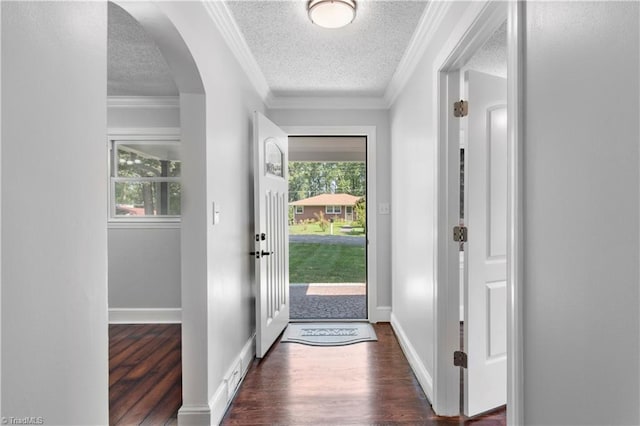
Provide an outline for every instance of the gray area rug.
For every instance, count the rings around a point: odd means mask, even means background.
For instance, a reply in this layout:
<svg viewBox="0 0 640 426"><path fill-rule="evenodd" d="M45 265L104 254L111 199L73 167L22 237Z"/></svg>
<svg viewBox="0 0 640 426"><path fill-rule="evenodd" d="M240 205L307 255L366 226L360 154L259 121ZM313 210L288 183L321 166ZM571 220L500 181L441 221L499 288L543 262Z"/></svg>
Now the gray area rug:
<svg viewBox="0 0 640 426"><path fill-rule="evenodd" d="M298 343L317 346L338 346L370 341L377 341L377 336L371 324L367 323L357 323L290 323L287 327L280 342L285 342Z"/></svg>

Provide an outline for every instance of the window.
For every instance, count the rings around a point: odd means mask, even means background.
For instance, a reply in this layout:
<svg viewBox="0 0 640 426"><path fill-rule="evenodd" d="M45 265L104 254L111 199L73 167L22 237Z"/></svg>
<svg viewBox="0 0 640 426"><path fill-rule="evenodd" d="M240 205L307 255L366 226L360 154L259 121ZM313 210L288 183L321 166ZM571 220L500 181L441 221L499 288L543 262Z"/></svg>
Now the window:
<svg viewBox="0 0 640 426"><path fill-rule="evenodd" d="M353 213L353 206L346 206L345 209L346 214L350 214L349 215Z"/></svg>
<svg viewBox="0 0 640 426"><path fill-rule="evenodd" d="M295 213L296 215L300 215L304 213L304 206L295 206Z"/></svg>
<svg viewBox="0 0 640 426"><path fill-rule="evenodd" d="M341 212L341 206L326 206L325 212L327 213L325 214L340 214Z"/></svg>
<svg viewBox="0 0 640 426"><path fill-rule="evenodd" d="M265 172L274 176L284 177L283 173L284 173L283 167L284 155L274 138L268 138L265 144Z"/></svg>
<svg viewBox="0 0 640 426"><path fill-rule="evenodd" d="M110 209L110 219L129 219L136 220L153 218L175 220L179 218L181 210L181 175L180 142L176 140L111 140Z"/></svg>

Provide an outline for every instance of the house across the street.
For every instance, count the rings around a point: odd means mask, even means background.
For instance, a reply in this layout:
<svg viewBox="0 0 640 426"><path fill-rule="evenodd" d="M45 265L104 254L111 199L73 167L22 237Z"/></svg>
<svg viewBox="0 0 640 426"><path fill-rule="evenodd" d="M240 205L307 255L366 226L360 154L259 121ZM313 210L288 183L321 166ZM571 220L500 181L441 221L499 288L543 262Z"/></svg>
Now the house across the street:
<svg viewBox="0 0 640 426"><path fill-rule="evenodd" d="M322 212L327 219L342 220L349 222L357 219L354 209L355 204L363 197L347 194L323 194L289 203L294 208L294 219L295 223L309 219L317 219L316 214Z"/></svg>

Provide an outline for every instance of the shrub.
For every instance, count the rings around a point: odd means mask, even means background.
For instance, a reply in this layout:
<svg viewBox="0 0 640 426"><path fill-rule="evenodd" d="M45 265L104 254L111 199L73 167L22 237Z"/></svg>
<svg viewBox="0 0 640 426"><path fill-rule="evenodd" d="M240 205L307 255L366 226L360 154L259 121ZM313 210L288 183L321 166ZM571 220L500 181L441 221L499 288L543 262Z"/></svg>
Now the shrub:
<svg viewBox="0 0 640 426"><path fill-rule="evenodd" d="M329 221L325 218L324 213L321 211L313 214L316 218L318 224L322 232L326 231L329 225Z"/></svg>

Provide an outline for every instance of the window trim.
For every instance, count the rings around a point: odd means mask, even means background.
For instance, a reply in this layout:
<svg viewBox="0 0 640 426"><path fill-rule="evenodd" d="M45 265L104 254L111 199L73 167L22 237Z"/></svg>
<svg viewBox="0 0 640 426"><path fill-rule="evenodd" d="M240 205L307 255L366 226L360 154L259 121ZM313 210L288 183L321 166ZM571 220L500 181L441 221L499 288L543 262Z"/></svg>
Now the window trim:
<svg viewBox="0 0 640 426"><path fill-rule="evenodd" d="M325 214L342 214L342 206L336 205L326 205L325 208ZM329 207L332 207L332 211L329 211ZM337 212L336 209L336 208L338 208Z"/></svg>
<svg viewBox="0 0 640 426"><path fill-rule="evenodd" d="M296 215L300 215L304 214L304 206L294 206L294 214ZM297 210L300 209L300 211Z"/></svg>
<svg viewBox="0 0 640 426"><path fill-rule="evenodd" d="M181 137L179 129L173 128L141 129L109 129L107 140L107 159L108 163L107 172L108 185L107 216L108 228L176 228L180 226L181 216L174 215L170 216L142 216L136 217L115 215L115 182L129 182L134 181L138 182L147 180L152 181L181 182L181 177L151 178L127 178L112 176L118 166L114 166L114 150L117 144L125 142L134 142L138 144L156 144L160 142L181 144Z"/></svg>

